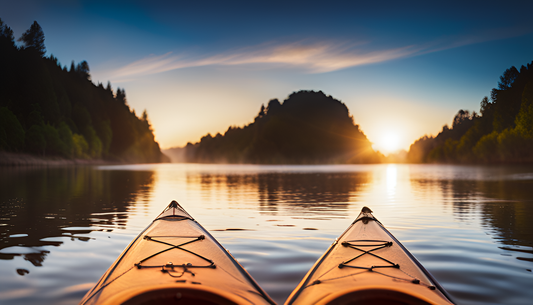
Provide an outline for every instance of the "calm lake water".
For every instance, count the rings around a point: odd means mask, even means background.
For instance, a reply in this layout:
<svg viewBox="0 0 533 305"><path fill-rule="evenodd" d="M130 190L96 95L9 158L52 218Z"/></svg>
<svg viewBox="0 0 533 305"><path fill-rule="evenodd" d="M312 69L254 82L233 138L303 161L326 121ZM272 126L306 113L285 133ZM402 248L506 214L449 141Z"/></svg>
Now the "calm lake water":
<svg viewBox="0 0 533 305"><path fill-rule="evenodd" d="M459 304L530 304L533 299L533 166L359 165L321 166L283 166L160 164L147 165L50 168L0 168L0 304L76 304L108 268L130 241L156 217L171 200L176 200L224 245L278 303L282 303L314 263L337 237L346 229L364 206L369 206L377 217L424 265Z"/></svg>

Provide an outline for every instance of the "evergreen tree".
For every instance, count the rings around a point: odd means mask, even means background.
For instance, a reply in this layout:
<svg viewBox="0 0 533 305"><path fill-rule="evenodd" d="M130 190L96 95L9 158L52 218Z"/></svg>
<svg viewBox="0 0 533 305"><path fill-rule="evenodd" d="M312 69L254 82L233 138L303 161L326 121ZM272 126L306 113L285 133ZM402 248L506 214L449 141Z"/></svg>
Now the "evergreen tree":
<svg viewBox="0 0 533 305"><path fill-rule="evenodd" d="M126 95L125 90L121 89L122 88L117 88L116 95L116 100L123 104L127 104L126 97Z"/></svg>
<svg viewBox="0 0 533 305"><path fill-rule="evenodd" d="M484 96L480 106L480 117L474 111L471 115L468 111L460 110L454 118L452 129L445 126L436 137L422 138L415 142L411 147L408 156L409 160L415 162L533 162L533 97L533 62L526 66L522 66L519 71L515 66L507 69L500 78L497 88L492 89L490 99Z"/></svg>
<svg viewBox="0 0 533 305"><path fill-rule="evenodd" d="M1 41L5 41L11 44L12 45L14 45L14 37L12 29L8 26L0 19L0 39Z"/></svg>
<svg viewBox="0 0 533 305"><path fill-rule="evenodd" d="M87 61L84 60L78 64L76 70L81 77L88 80L92 79L90 77L89 71L90 72L89 66L87 62Z"/></svg>
<svg viewBox="0 0 533 305"><path fill-rule="evenodd" d="M46 48L44 42L45 38L44 33L40 25L35 20L30 28L24 33L22 35L18 40L24 43L26 48L35 50L42 58L46 52Z"/></svg>
<svg viewBox="0 0 533 305"><path fill-rule="evenodd" d="M111 85L112 84L108 81L107 85L105 89L107 91L111 93L111 95L113 95L113 91Z"/></svg>
<svg viewBox="0 0 533 305"><path fill-rule="evenodd" d="M4 150L17 151L23 148L24 144L25 133L22 126L16 116L6 107L0 107L0 149Z"/></svg>

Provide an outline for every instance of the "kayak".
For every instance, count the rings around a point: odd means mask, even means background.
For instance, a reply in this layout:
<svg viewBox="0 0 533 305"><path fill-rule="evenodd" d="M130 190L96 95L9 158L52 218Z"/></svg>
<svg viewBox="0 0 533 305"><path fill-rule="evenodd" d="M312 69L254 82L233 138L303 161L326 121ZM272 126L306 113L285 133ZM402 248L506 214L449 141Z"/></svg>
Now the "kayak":
<svg viewBox="0 0 533 305"><path fill-rule="evenodd" d="M81 300L80 304L275 304L273 300L265 293L237 261L197 222L174 200L149 226L134 239L96 284Z"/></svg>
<svg viewBox="0 0 533 305"><path fill-rule="evenodd" d="M338 238L315 264L288 298L285 304L425 304L454 304L450 297L431 275L401 243L373 216L371 211L368 207L364 207L359 215L346 231Z"/></svg>

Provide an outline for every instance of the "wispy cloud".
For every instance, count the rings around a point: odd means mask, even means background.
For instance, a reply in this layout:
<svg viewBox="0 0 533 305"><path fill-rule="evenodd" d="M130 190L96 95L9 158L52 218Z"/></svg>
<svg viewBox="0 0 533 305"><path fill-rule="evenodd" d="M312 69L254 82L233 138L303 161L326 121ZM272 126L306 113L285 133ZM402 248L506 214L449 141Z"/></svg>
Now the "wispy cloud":
<svg viewBox="0 0 533 305"><path fill-rule="evenodd" d="M324 73L362 65L371 64L436 52L492 40L496 40L526 34L523 32L502 30L494 32L481 33L459 37L442 38L425 44L404 46L395 48L367 51L368 44L363 43L303 42L299 42L284 44L266 44L223 52L215 55L196 56L185 53L179 54L168 53L161 55L153 55L133 62L111 72L111 78L116 81L125 81L134 79L141 76L185 68L215 65L229 66L234 65L261 64L270 67L285 67L302 69L310 73Z"/></svg>
<svg viewBox="0 0 533 305"><path fill-rule="evenodd" d="M472 33L461 35L442 37L427 43L420 47L421 52L416 55L420 55L437 52L446 50L485 42L494 41L516 37L518 37L529 34L533 32L533 27L531 26L524 27L520 26L492 29L486 29Z"/></svg>
<svg viewBox="0 0 533 305"><path fill-rule="evenodd" d="M323 73L361 65L387 61L410 56L421 51L420 49L412 46L376 51L366 51L358 50L354 45L334 43L315 43L311 44L297 43L292 43L281 45L264 45L226 52L212 56L196 57L185 54L176 55L170 52L162 55L146 57L126 65L112 72L112 78L122 80L184 68L217 65L223 65L227 66L234 65L259 64L272 65L276 67L285 67L300 68L312 73Z"/></svg>

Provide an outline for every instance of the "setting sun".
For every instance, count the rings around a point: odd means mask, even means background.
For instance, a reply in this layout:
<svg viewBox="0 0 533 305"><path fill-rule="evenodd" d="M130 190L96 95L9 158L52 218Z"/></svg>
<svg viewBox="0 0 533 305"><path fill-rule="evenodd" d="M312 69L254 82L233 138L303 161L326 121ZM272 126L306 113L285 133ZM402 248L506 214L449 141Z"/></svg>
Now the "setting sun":
<svg viewBox="0 0 533 305"><path fill-rule="evenodd" d="M400 149L400 138L397 133L391 132L385 132L379 139L379 140L374 143L374 149L381 151L384 154L386 154L394 152Z"/></svg>

